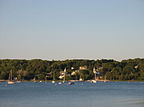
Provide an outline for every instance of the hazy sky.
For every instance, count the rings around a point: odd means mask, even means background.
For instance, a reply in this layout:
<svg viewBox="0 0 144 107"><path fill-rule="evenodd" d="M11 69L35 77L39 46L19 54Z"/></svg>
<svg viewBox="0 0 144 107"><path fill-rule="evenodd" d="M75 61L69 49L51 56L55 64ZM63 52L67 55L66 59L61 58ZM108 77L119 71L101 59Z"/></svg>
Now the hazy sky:
<svg viewBox="0 0 144 107"><path fill-rule="evenodd" d="M51 60L54 59L58 60L71 59L105 59L103 58L119 60L131 58L144 58L144 0L0 0L0 59L10 58L23 59L32 59L34 58Z"/></svg>

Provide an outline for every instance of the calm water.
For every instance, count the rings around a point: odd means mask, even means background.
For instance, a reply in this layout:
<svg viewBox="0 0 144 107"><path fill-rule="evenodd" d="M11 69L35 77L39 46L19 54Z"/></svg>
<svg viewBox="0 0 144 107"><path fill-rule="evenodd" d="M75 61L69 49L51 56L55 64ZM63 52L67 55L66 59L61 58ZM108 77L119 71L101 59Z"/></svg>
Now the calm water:
<svg viewBox="0 0 144 107"><path fill-rule="evenodd" d="M39 83L25 82L17 84L11 85L7 85L7 83L5 82L0 82L0 107L144 107L144 82L106 82L108 83L100 82L96 83L98 84L94 84L87 82L77 82L73 85L68 85L67 83L60 85L59 85L48 83L42 82L44 83Z"/></svg>

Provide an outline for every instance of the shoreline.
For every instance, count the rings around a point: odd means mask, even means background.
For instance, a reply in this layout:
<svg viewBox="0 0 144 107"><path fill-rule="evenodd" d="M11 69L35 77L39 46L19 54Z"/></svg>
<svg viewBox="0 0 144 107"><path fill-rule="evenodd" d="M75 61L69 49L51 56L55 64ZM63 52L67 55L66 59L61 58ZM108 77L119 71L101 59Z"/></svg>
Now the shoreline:
<svg viewBox="0 0 144 107"><path fill-rule="evenodd" d="M144 82L144 80L97 80L95 81L102 82ZM41 82L39 81L46 82L51 82L54 80L45 80L47 81L43 80L35 80L37 81L29 80L24 80L20 82ZM70 81L73 82L83 82L88 81L86 82L90 82L93 80L86 80L82 81L78 80L69 80L64 82L68 82ZM8 80L0 80L0 82L8 82ZM62 80L56 80L56 82L63 82Z"/></svg>

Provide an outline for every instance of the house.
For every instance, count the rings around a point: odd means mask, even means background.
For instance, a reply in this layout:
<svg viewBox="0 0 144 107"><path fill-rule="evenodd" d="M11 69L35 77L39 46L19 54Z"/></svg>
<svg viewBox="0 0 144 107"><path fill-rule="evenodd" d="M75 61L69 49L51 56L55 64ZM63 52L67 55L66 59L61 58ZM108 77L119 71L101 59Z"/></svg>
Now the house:
<svg viewBox="0 0 144 107"><path fill-rule="evenodd" d="M71 67L72 70L74 70L74 67Z"/></svg>
<svg viewBox="0 0 144 107"><path fill-rule="evenodd" d="M78 70L87 70L87 66L82 66L78 68L80 69Z"/></svg>
<svg viewBox="0 0 144 107"><path fill-rule="evenodd" d="M75 74L79 72L79 70L76 70L71 73L72 77L74 75L77 75Z"/></svg>
<svg viewBox="0 0 144 107"><path fill-rule="evenodd" d="M66 74L68 74L66 72L62 71L60 71L60 74L59 79L63 79L65 75Z"/></svg>
<svg viewBox="0 0 144 107"><path fill-rule="evenodd" d="M77 74L75 73L79 73L81 69L82 70L87 70L87 66L81 66L80 65L79 70L74 70L71 74L72 76Z"/></svg>
<svg viewBox="0 0 144 107"><path fill-rule="evenodd" d="M137 69L139 68L139 67L138 65L133 68Z"/></svg>

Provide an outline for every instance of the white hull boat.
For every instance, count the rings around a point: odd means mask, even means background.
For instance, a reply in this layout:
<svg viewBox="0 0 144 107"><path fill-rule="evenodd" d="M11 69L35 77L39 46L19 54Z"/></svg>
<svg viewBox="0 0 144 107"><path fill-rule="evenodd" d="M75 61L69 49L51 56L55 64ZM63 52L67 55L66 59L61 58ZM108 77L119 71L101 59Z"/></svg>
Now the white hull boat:
<svg viewBox="0 0 144 107"><path fill-rule="evenodd" d="M93 83L97 83L97 81L95 80L90 81Z"/></svg>
<svg viewBox="0 0 144 107"><path fill-rule="evenodd" d="M8 84L14 84L16 83L12 81L8 81Z"/></svg>

